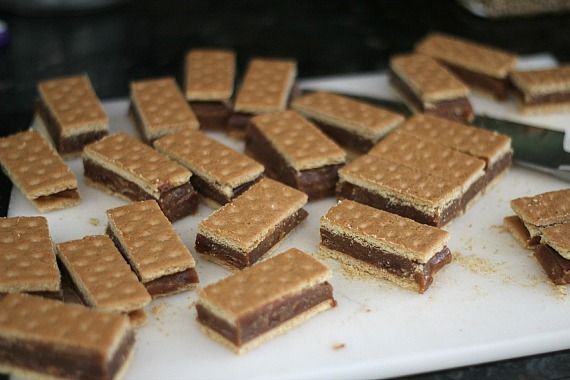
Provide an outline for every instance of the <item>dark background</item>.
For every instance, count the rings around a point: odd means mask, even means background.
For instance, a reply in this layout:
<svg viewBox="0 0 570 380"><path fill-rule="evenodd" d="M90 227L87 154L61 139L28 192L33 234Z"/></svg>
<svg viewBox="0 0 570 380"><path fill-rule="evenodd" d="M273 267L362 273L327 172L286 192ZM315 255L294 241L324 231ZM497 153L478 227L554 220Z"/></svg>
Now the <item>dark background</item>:
<svg viewBox="0 0 570 380"><path fill-rule="evenodd" d="M248 60L254 56L294 57L298 60L300 77L320 76L384 70L392 54L410 50L416 41L430 31L442 31L487 43L521 54L528 54L548 51L562 62L570 62L570 13L495 20L474 16L452 1L336 1L250 1L138 0L110 9L85 12L67 12L56 16L44 13L24 16L0 11L0 19L7 22L11 36L10 44L0 48L0 137L28 127L32 119L32 107L38 79L87 72L100 98L127 97L129 81L146 77L173 75L180 81L183 57L187 49L194 47L228 47L238 52L238 73L242 72ZM570 351L562 352L409 377L416 380L467 379L570 379ZM5 214L11 183L0 173L0 217Z"/></svg>

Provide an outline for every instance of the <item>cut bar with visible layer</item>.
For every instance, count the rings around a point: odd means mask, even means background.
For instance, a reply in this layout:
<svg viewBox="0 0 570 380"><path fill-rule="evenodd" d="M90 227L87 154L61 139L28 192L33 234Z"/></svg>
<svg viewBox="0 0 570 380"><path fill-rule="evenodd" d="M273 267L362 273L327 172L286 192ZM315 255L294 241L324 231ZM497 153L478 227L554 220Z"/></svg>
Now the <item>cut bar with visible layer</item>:
<svg viewBox="0 0 570 380"><path fill-rule="evenodd" d="M570 223L564 223L548 226L543 229L540 243L535 249L535 256L553 283L560 285L570 284Z"/></svg>
<svg viewBox="0 0 570 380"><path fill-rule="evenodd" d="M520 112L527 113L568 112L570 109L570 65L566 65L558 68L524 71L516 71L511 73L511 78L519 104Z"/></svg>
<svg viewBox="0 0 570 380"><path fill-rule="evenodd" d="M315 314L335 306L331 285L327 282L331 276L331 271L324 264L298 249L291 249L226 278L203 289L196 306L198 322L207 335L238 353L242 353L259 345L276 335L281 334Z"/></svg>
<svg viewBox="0 0 570 380"><path fill-rule="evenodd" d="M107 214L109 221L107 232L108 233L150 294L154 297L164 296L192 289L198 284L198 277L195 267L195 261L186 247L154 200L133 203L125 206L107 210Z"/></svg>

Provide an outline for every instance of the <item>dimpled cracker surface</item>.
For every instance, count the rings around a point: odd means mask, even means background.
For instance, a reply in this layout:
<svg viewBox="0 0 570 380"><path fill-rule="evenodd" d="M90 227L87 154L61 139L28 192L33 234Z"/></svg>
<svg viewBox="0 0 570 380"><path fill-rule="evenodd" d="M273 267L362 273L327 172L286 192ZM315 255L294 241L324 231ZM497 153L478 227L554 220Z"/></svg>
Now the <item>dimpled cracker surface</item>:
<svg viewBox="0 0 570 380"><path fill-rule="evenodd" d="M140 309L150 302L151 298L145 288L140 282L109 237L103 235L87 236L82 239L57 244L58 256L70 274L73 281L89 305L103 310L127 312Z"/></svg>
<svg viewBox="0 0 570 380"><path fill-rule="evenodd" d="M371 140L375 141L386 134L406 119L402 115L359 101L343 96L327 92L315 92L296 98L292 104L292 108L298 111L306 117L343 129L347 130Z"/></svg>
<svg viewBox="0 0 570 380"><path fill-rule="evenodd" d="M305 289L324 282L331 277L331 271L327 266L311 256L297 249L293 248L234 274L206 287L200 291L200 299L197 301L223 317L234 322L241 317L256 311L265 306L284 297L296 294Z"/></svg>
<svg viewBox="0 0 570 380"><path fill-rule="evenodd" d="M561 190L543 193L535 196L518 198L511 201L511 208L525 223L529 223L535 226L544 226L559 223L570 222L570 188Z"/></svg>
<svg viewBox="0 0 570 380"><path fill-rule="evenodd" d="M161 136L167 133L185 128L197 129L199 126L198 120L181 92L173 78L162 78L137 81L131 83L131 99L135 105L142 120L143 128L147 139L153 139Z"/></svg>
<svg viewBox="0 0 570 380"><path fill-rule="evenodd" d="M554 249L563 257L570 260L570 223L564 223L562 224L558 224L546 227L542 231L541 243L548 245Z"/></svg>
<svg viewBox="0 0 570 380"><path fill-rule="evenodd" d="M191 175L189 171L135 138L124 133L115 133L85 147L84 156L128 179L136 183L158 200L161 188L172 188L187 183Z"/></svg>
<svg viewBox="0 0 570 380"><path fill-rule="evenodd" d="M470 91L468 87L450 72L446 68L430 57L417 54L398 55L390 60L390 68L398 75L423 102L435 101L439 101L464 97L468 95Z"/></svg>
<svg viewBox="0 0 570 380"><path fill-rule="evenodd" d="M326 215L321 218L321 226L330 231L358 238L369 244L418 262L425 263L445 246L449 238L449 234L441 229L419 223L409 219L348 200L343 200L329 210Z"/></svg>
<svg viewBox="0 0 570 380"><path fill-rule="evenodd" d="M60 287L60 276L48 227L47 220L43 217L15 217L11 218L0 218L0 293L19 291L58 291Z"/></svg>
<svg viewBox="0 0 570 380"><path fill-rule="evenodd" d="M559 92L566 92L570 91L570 65L560 67L551 69L524 71L516 71L511 73L510 77L513 83L525 93L532 95L542 95Z"/></svg>
<svg viewBox="0 0 570 380"><path fill-rule="evenodd" d="M235 187L255 179L263 173L264 167L253 159L228 147L199 131L185 130L162 138L154 142L155 148L186 167L196 174L219 185Z"/></svg>
<svg viewBox="0 0 570 380"><path fill-rule="evenodd" d="M489 165L493 163L504 154L511 150L511 139L507 136L479 128L469 126L442 118L423 114L417 114L406 121L399 129L400 132L409 133L419 138L428 140L486 160Z"/></svg>
<svg viewBox="0 0 570 380"><path fill-rule="evenodd" d="M189 268L195 268L195 263L193 257L174 230L171 224L162 212L156 201L149 200L107 210L107 214L112 231L119 240L131 265L143 283L153 280L166 275L180 272Z"/></svg>
<svg viewBox="0 0 570 380"><path fill-rule="evenodd" d="M18 133L0 139L0 162L13 183L24 193L27 198L32 200L41 196L46 196L66 190L77 189L77 181L75 175L42 136L36 130L30 130Z"/></svg>
<svg viewBox="0 0 570 380"><path fill-rule="evenodd" d="M292 167L298 171L322 167L328 165L340 164L346 162L346 152L342 149L315 126L295 111L285 111L276 113L267 114L254 117L251 121L271 143L275 148L287 161Z"/></svg>
<svg viewBox="0 0 570 380"><path fill-rule="evenodd" d="M450 64L458 66L479 73L498 78L505 78L509 73L515 67L517 60L516 56L502 50L478 44L478 43L440 34L430 34L416 45L415 50L419 53L430 56Z"/></svg>
<svg viewBox="0 0 570 380"><path fill-rule="evenodd" d="M71 136L80 133L96 130L104 130L108 128L108 118L95 92L87 75L76 76L47 80L39 82L38 89L41 98L47 105L52 114L56 119L61 127L61 132L62 136Z"/></svg>
<svg viewBox="0 0 570 380"><path fill-rule="evenodd" d="M294 83L296 75L296 62L292 60L262 59L253 59L249 64L248 68L236 98L234 106L234 110L238 112L255 113L264 113L285 110L287 103L290 91Z"/></svg>
<svg viewBox="0 0 570 380"><path fill-rule="evenodd" d="M200 49L192 49L186 56L185 67L186 81L185 91L187 100L212 101L221 101L228 100L232 95L234 86L235 68L235 53L228 50Z"/></svg>
<svg viewBox="0 0 570 380"><path fill-rule="evenodd" d="M307 202L307 195L302 192L265 177L239 196L213 213L199 224L199 232L213 240L231 247L244 253L248 252L260 242L281 222L304 206Z"/></svg>

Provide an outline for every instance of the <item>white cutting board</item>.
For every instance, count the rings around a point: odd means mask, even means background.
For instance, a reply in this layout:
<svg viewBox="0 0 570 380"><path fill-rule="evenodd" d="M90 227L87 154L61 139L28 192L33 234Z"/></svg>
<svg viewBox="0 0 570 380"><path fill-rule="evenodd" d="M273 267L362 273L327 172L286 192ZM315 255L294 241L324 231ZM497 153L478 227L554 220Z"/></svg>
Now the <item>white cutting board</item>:
<svg viewBox="0 0 570 380"><path fill-rule="evenodd" d="M481 197L471 209L448 227L451 237L449 245L457 259L436 276L433 286L422 296L381 281L357 280L345 277L334 261L327 261L335 271L332 283L338 306L317 316L295 329L242 356L238 356L204 336L198 329L193 304L197 295L192 292L154 301L147 309L148 323L138 331L135 357L125 379L164 379L213 378L217 379L286 378L380 378L435 370L570 348L570 299L558 288L551 285L535 260L499 227L504 216L510 214L509 200L516 197L569 187L568 183L519 167L514 167L490 192ZM54 242L61 242L91 234L103 234L106 226L105 210L126 203L84 185L81 161L75 160L69 164L78 177L82 203L75 208L46 214ZM357 76L304 81L304 87L325 88L387 98L393 96L382 73ZM317 251L319 218L336 202L333 198L309 204L306 208L310 214L307 220L284 240L277 253L293 246L313 253ZM197 223L213 211L202 203L197 214L173 224L197 259L197 269L203 286L224 277L229 272L197 256L193 247ZM136 134L127 117L127 101L117 100L104 103L113 131L121 130ZM12 194L9 216L38 214L16 188ZM513 115L512 105L501 106L481 98L473 97L477 112L487 111L496 115ZM556 126L570 125L570 114L520 119L538 124L552 122ZM243 144L218 133L210 135L238 150L243 150ZM552 60L539 58L530 64L550 65Z"/></svg>

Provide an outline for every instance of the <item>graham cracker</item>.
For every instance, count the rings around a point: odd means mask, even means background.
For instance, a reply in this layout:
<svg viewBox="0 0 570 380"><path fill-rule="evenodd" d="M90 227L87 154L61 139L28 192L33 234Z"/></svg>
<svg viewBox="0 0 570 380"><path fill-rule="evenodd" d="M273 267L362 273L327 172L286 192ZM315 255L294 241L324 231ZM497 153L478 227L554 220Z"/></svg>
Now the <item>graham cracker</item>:
<svg viewBox="0 0 570 380"><path fill-rule="evenodd" d="M109 221L109 227L119 242L125 257L142 282L145 283L167 275L177 273L196 266L192 256L158 205L153 199L111 209L106 211Z"/></svg>
<svg viewBox="0 0 570 380"><path fill-rule="evenodd" d="M22 217L0 218L0 293L49 291L56 292L61 289L60 275L49 231L47 220L43 217Z"/></svg>
<svg viewBox="0 0 570 380"><path fill-rule="evenodd" d="M79 240L75 240L57 244L58 257L64 265L75 285L88 305L105 311L129 312L143 308L151 301L151 297L143 285L132 271L129 265L122 256L108 236L102 235L84 237Z"/></svg>
<svg viewBox="0 0 570 380"><path fill-rule="evenodd" d="M214 241L244 253L248 252L270 234L278 224L302 208L308 201L307 195L300 191L268 178L263 178L233 200L212 213L209 217L199 223L198 232Z"/></svg>
<svg viewBox="0 0 570 380"><path fill-rule="evenodd" d="M57 121L60 127L60 133L62 137L68 137L88 132L99 131L108 129L108 118L95 92L87 75L78 75L42 81L38 83L38 91L42 101L46 104L48 109L51 114Z"/></svg>
<svg viewBox="0 0 570 380"><path fill-rule="evenodd" d="M250 61L242 83L239 89L234 105L234 111L239 112L256 114L286 110L289 95L295 81L297 69L296 61L290 60L268 59L257 58Z"/></svg>
<svg viewBox="0 0 570 380"><path fill-rule="evenodd" d="M35 206L41 213L77 205L80 200L77 190L77 181L74 174L62 159L41 135L36 130L29 130L0 138L0 164L10 179ZM66 191L74 191L73 197L67 193L61 196L57 194ZM51 197L47 199L41 197Z"/></svg>
<svg viewBox="0 0 570 380"><path fill-rule="evenodd" d="M151 79L131 82L130 87L130 98L133 105L142 122L142 130L147 141L151 141L170 133L185 129L199 129L199 123L193 111L181 92L173 78L161 78L159 79Z"/></svg>
<svg viewBox="0 0 570 380"><path fill-rule="evenodd" d="M531 242L531 238L530 234L528 230L520 218L515 215L511 215L513 216L508 216L503 219L503 225L507 230L520 245L524 248L531 249L532 247Z"/></svg>
<svg viewBox="0 0 570 380"><path fill-rule="evenodd" d="M346 130L375 142L395 128L405 120L404 116L370 104L343 96L328 92L314 92L307 95L301 96L295 99L292 103L291 107L306 117L339 128Z"/></svg>
<svg viewBox="0 0 570 380"><path fill-rule="evenodd" d="M294 111L285 111L257 116L251 119L251 123L256 127L288 163L292 167L298 171L323 167L323 166L341 164L346 162L346 152L314 125L298 113Z"/></svg>
<svg viewBox="0 0 570 380"><path fill-rule="evenodd" d="M518 104L518 108L521 113L529 115L533 115L551 113L562 112L566 112L570 111L570 101L558 102L554 103L530 104L525 104L519 101Z"/></svg>
<svg viewBox="0 0 570 380"><path fill-rule="evenodd" d="M432 33L419 42L415 47L416 52L427 55L452 65L467 69L474 72L501 79L506 78L510 72L514 69L517 63L517 59L516 55L510 53L499 49L463 39L438 33Z"/></svg>
<svg viewBox="0 0 570 380"><path fill-rule="evenodd" d="M570 65L566 65L560 67L548 69L521 71L515 71L511 72L510 76L511 82L526 95L535 96L546 95L554 93L563 93L570 92Z"/></svg>
<svg viewBox="0 0 570 380"><path fill-rule="evenodd" d="M124 133L114 133L94 143L88 145L84 148L83 159L88 159L105 168L136 184L142 189L156 199L160 197L160 189L177 187L188 182L191 176L191 172L135 138Z"/></svg>
<svg viewBox="0 0 570 380"><path fill-rule="evenodd" d="M470 94L470 89L454 75L432 58L427 56L416 54L405 54L391 58L390 63L390 68L424 103L435 102L466 97Z"/></svg>
<svg viewBox="0 0 570 380"><path fill-rule="evenodd" d="M570 189L564 189L556 191L548 192L528 197L523 197L515 199L511 201L511 207L516 214L520 217L525 224L529 224L540 227L561 223L565 223L570 221Z"/></svg>
<svg viewBox="0 0 570 380"><path fill-rule="evenodd" d="M562 224L558 224L546 227L542 230L541 243L549 246L553 248L559 255L568 260L570 260L570 223L564 223Z"/></svg>
<svg viewBox="0 0 570 380"><path fill-rule="evenodd" d="M233 92L235 75L236 57L233 51L221 49L192 49L187 54L185 60L185 91L186 99L190 101L228 101L231 97Z"/></svg>

